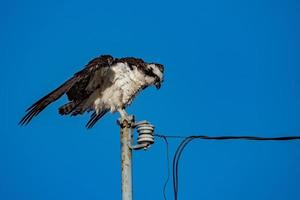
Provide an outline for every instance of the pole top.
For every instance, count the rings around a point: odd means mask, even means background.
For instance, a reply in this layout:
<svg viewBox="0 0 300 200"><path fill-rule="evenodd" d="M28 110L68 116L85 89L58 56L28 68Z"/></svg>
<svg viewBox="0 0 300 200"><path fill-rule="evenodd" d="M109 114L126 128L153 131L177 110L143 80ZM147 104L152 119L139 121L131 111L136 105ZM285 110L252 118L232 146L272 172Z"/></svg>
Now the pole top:
<svg viewBox="0 0 300 200"><path fill-rule="evenodd" d="M133 127L135 123L135 119L134 115L127 115L129 116L119 118L117 121L117 124L122 128L129 128Z"/></svg>

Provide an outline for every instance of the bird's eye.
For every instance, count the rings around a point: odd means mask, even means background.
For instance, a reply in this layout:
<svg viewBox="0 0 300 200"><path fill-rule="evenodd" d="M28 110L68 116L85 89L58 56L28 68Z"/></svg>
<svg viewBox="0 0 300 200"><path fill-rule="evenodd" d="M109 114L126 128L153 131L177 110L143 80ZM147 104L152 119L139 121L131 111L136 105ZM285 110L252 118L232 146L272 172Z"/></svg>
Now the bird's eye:
<svg viewBox="0 0 300 200"><path fill-rule="evenodd" d="M155 80L156 82L160 82L160 78L157 76L155 76Z"/></svg>

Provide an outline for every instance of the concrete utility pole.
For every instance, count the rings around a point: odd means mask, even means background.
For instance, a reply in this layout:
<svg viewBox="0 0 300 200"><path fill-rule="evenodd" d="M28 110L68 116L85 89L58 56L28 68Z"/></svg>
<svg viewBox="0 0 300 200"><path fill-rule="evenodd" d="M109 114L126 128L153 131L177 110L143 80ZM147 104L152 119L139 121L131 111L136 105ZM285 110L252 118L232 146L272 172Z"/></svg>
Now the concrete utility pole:
<svg viewBox="0 0 300 200"><path fill-rule="evenodd" d="M126 118L121 118L117 121L121 128L120 134L121 138L121 165L122 173L121 171L122 179L122 200L132 200L132 150L138 150L142 149L147 150L154 142L153 131L154 133L154 126L147 121L142 121L135 124L134 116L129 116ZM138 135L137 144L133 145L133 134L135 129L137 129Z"/></svg>
<svg viewBox="0 0 300 200"><path fill-rule="evenodd" d="M121 171L122 179L122 200L132 200L132 149L131 149L133 133L134 117L129 115L128 119L124 119L122 118L118 120L118 122L121 128L121 134L120 132L121 140L121 165L122 173Z"/></svg>

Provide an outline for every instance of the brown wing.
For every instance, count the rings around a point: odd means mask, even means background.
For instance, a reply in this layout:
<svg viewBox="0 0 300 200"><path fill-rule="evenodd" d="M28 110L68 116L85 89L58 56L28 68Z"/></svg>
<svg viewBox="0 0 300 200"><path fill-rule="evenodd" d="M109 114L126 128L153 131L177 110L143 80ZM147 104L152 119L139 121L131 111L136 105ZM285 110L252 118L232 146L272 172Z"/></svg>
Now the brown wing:
<svg viewBox="0 0 300 200"><path fill-rule="evenodd" d="M67 81L59 87L42 98L35 103L26 110L27 113L26 114L21 120L19 123L19 124L24 125L28 124L32 119L33 117L37 115L43 110L51 103L58 99L59 98L75 84L73 83L76 83L80 77L76 76Z"/></svg>
<svg viewBox="0 0 300 200"><path fill-rule="evenodd" d="M88 95L85 90L85 88L89 79L95 72L97 70L101 67L110 65L112 57L110 56L101 56L94 59L88 63L84 69L78 72L71 78L64 83L56 89L45 96L39 100L31 106L26 110L26 115L20 120L19 124L24 125L28 124L32 119L33 117L38 115L42 111L50 104L55 101L67 92L69 100L74 101L82 100Z"/></svg>
<svg viewBox="0 0 300 200"><path fill-rule="evenodd" d="M92 90L88 90L87 87L88 86L90 81L98 70L104 68L102 67L107 67L111 65L113 61L113 57L109 55L103 55L101 56L96 58L92 60L87 64L85 69L84 69L80 72L76 73L75 75L85 74L83 78L79 81L74 84L66 94L67 94L69 100L72 101L76 101L78 105L78 101L81 101L86 98L91 94Z"/></svg>

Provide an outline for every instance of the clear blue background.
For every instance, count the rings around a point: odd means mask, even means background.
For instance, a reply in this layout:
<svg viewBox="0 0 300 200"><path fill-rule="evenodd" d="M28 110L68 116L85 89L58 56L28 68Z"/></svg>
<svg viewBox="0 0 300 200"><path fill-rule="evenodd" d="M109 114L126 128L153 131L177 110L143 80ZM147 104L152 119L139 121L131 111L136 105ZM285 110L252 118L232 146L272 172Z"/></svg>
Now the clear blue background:
<svg viewBox="0 0 300 200"><path fill-rule="evenodd" d="M90 116L74 117L62 117L57 114L57 108L65 102L65 98L53 104L27 127L16 126L26 108L39 98L53 89L81 68L93 57L103 54L110 54L116 57L133 56L142 58L150 62L158 62L165 65L165 82L160 91L150 88L139 95L128 111L139 120L147 119L157 126L157 133L169 135L192 135L190 134L281 136L300 134L300 78L300 22L300 2L295 0L256 0L240 1L236 0L184 1L180 2L155 0L149 1L24 1L1 1L0 12L1 119L0 150L0 200L75 199L120 199L120 169L119 130L116 124L117 115L108 115L90 131L83 127ZM262 200L300 200L300 142L195 141L188 146L181 161L179 198L187 200L199 199ZM165 145L159 138L149 151L134 152L134 199L163 199L162 188L166 175ZM172 140L171 149L172 154L180 141ZM169 199L173 199L170 184L167 192Z"/></svg>

